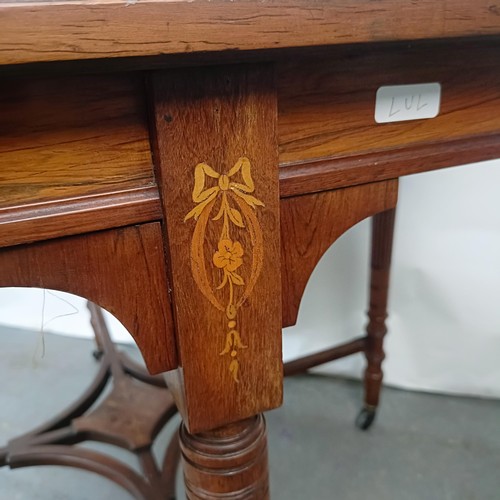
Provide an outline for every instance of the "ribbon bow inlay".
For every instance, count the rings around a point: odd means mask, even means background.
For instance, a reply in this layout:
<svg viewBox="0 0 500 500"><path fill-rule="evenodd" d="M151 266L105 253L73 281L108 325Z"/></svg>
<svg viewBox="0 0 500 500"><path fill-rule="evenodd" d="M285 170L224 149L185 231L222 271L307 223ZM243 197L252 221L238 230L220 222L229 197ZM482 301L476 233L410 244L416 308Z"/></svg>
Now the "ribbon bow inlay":
<svg viewBox="0 0 500 500"><path fill-rule="evenodd" d="M227 174L220 174L206 163L200 163L196 165L194 175L195 181L192 196L193 201L198 204L185 216L184 221L194 217L196 221L206 206L212 202L215 198L221 195L222 199L220 210L213 220L218 220L226 211L232 223L240 227L244 227L243 221L240 213L235 209L229 207L227 199L227 193L233 193L243 199L247 204L253 208L257 206L265 206L262 202L250 194L254 192L255 188L251 173L250 160L245 157L241 157L234 165ZM204 189L207 176L218 180L218 185ZM236 182L231 180L240 170L243 183Z"/></svg>

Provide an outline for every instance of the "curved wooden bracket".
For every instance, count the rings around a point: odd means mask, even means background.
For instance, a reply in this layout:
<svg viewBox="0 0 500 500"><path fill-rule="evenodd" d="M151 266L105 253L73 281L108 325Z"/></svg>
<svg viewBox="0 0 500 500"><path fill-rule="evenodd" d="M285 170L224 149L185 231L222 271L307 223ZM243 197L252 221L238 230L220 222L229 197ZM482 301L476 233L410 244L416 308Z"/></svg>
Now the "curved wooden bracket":
<svg viewBox="0 0 500 500"><path fill-rule="evenodd" d="M142 353L149 371L154 374L177 368L176 351L171 309L168 294L161 229L159 222L63 238L0 250L0 287L35 287L48 288L72 293L82 296L103 307L117 317L132 335Z"/></svg>
<svg viewBox="0 0 500 500"><path fill-rule="evenodd" d="M328 248L348 229L365 218L396 206L398 181L394 180L378 182L313 194L282 199L280 204L281 214L282 270L283 327L295 325L300 304L305 287L315 267Z"/></svg>

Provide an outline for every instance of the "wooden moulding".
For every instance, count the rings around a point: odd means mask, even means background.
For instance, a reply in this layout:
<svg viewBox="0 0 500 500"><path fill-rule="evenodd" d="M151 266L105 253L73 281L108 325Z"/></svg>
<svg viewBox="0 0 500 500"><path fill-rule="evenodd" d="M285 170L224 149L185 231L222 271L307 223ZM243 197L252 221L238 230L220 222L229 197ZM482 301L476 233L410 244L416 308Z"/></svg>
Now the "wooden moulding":
<svg viewBox="0 0 500 500"><path fill-rule="evenodd" d="M327 249L346 231L356 223L368 217L396 206L398 181L392 180L322 192L322 193L294 197L281 200L282 282L283 310L283 328L295 324L302 296L307 282L320 259Z"/></svg>
<svg viewBox="0 0 500 500"><path fill-rule="evenodd" d="M161 229L159 222L63 238L49 241L0 249L0 287L36 287L53 289L73 293L86 298L108 310L121 321L133 337L141 351L150 372L157 373L173 369L177 366L176 352L166 274Z"/></svg>
<svg viewBox="0 0 500 500"><path fill-rule="evenodd" d="M279 173L280 197L284 198L377 181L468 163L500 157L500 135L494 134L461 140L419 145L366 154L293 163L281 166ZM162 220L162 213L157 186L146 187L101 194L9 207L0 209L0 247L20 244L133 224Z"/></svg>
<svg viewBox="0 0 500 500"><path fill-rule="evenodd" d="M407 175L497 158L500 156L500 134L492 134L485 136L473 137L468 139L410 146L364 154L330 158L312 161L304 161L280 166L280 196L284 198L366 183L397 178Z"/></svg>
<svg viewBox="0 0 500 500"><path fill-rule="evenodd" d="M148 187L97 195L17 206L0 210L0 246L10 246L95 231L158 220L162 218L157 187Z"/></svg>
<svg viewBox="0 0 500 500"><path fill-rule="evenodd" d="M280 405L282 400L281 317L278 161L276 133L277 111L272 66L250 65L179 70L155 74L151 82L151 102L154 120L157 179L162 200L174 303L180 370L175 374L169 374L169 387L173 389L185 421L191 433L201 432L249 417Z"/></svg>
<svg viewBox="0 0 500 500"><path fill-rule="evenodd" d="M209 2L202 1L88 2L0 2L0 64L14 64L41 61L107 58L183 53L313 46L394 40L429 39L500 34L499 8L490 0L456 0L452 1L420 0L378 0L375 9L371 0L348 1L344 0L283 0L270 2L213 0Z"/></svg>
<svg viewBox="0 0 500 500"><path fill-rule="evenodd" d="M403 176L457 165L498 158L500 154L500 135L494 134L462 140L420 145L360 155L301 162L281 166L279 173L280 198L285 198L378 181L394 179ZM157 186L152 186L110 193L0 209L0 247L25 243L69 235L158 220L163 219Z"/></svg>

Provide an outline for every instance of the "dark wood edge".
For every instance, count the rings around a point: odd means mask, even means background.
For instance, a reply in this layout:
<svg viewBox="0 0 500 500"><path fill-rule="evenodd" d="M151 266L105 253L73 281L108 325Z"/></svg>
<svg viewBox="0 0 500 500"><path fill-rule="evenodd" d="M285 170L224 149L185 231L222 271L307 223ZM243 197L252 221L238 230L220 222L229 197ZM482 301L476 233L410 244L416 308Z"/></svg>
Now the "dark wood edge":
<svg viewBox="0 0 500 500"><path fill-rule="evenodd" d="M284 198L371 182L386 180L402 176L449 167L457 166L457 157L461 165L500 157L500 133L489 135L472 137L449 141L403 147L364 154L284 164L280 168L280 196Z"/></svg>
<svg viewBox="0 0 500 500"><path fill-rule="evenodd" d="M129 225L161 220L162 216L157 186L143 187L102 194L79 197L0 209L0 247L9 246L102 230Z"/></svg>
<svg viewBox="0 0 500 500"><path fill-rule="evenodd" d="M272 2L258 2L213 0L209 2L166 1L94 2L0 2L0 64L14 64L45 61L106 58L198 52L222 52L228 50L247 50L418 39L498 35L500 31L500 23L497 11L488 0L457 0L445 6L431 0L378 0L376 9L369 0L350 2L327 0L284 0Z"/></svg>
<svg viewBox="0 0 500 500"><path fill-rule="evenodd" d="M0 78L29 79L36 77L47 77L48 72L52 78L72 75L97 74L102 75L123 72L154 71L182 67L201 67L247 63L273 63L279 65L293 59L327 58L332 60L356 55L368 48L364 45L357 43L345 43L333 45L319 45L277 48L240 50L231 49L218 52L196 52L150 55L139 57L130 56L105 59L83 59L33 62L5 65L0 65ZM464 48L478 50L500 44L500 35L472 36L415 40L393 40L370 42L370 52L389 50L406 50L409 44L430 50L442 47L448 47L460 52Z"/></svg>

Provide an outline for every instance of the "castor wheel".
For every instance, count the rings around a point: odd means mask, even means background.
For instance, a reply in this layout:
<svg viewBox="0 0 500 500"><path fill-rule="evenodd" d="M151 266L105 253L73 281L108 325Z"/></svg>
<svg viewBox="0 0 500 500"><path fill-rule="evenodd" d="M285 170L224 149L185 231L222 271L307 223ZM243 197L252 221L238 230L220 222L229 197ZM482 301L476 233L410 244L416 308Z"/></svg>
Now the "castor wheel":
<svg viewBox="0 0 500 500"><path fill-rule="evenodd" d="M362 430L368 430L372 425L375 419L376 415L376 408L363 407L359 413L355 421L355 425Z"/></svg>
<svg viewBox="0 0 500 500"><path fill-rule="evenodd" d="M104 351L100 349L95 349L92 353L92 355L96 361L100 361L104 354Z"/></svg>

